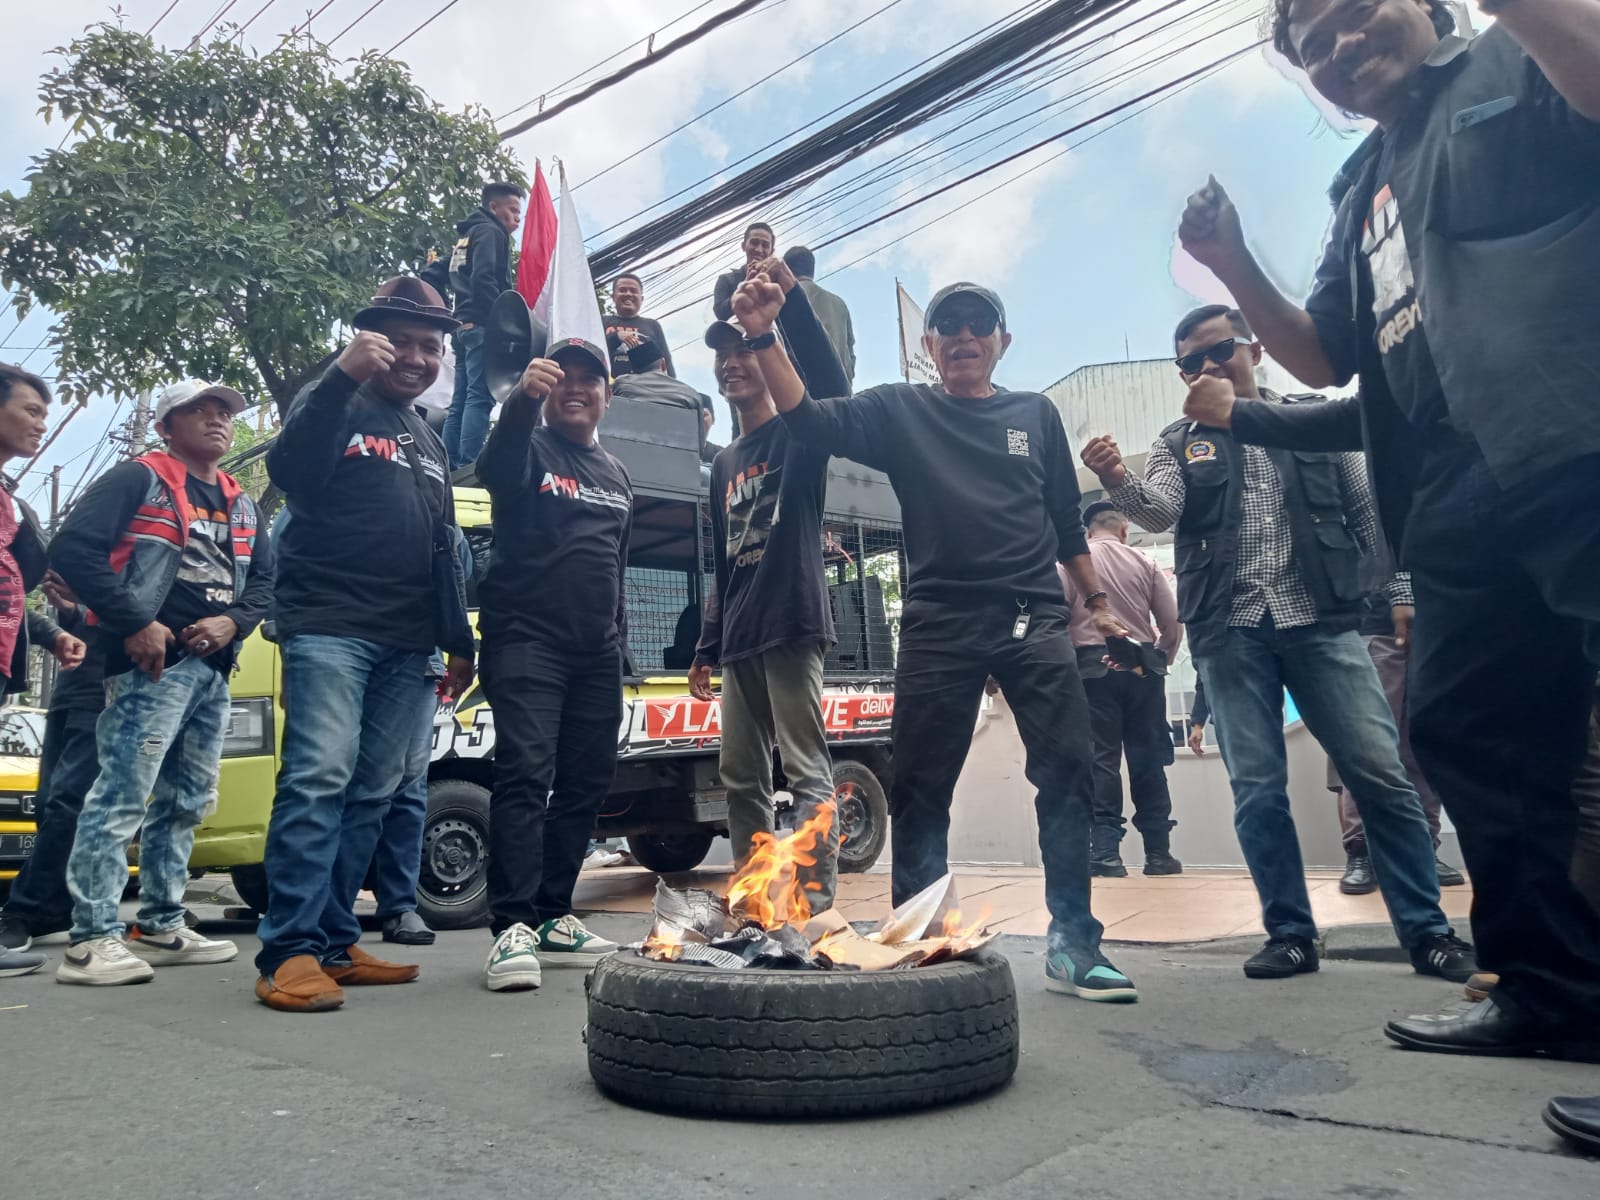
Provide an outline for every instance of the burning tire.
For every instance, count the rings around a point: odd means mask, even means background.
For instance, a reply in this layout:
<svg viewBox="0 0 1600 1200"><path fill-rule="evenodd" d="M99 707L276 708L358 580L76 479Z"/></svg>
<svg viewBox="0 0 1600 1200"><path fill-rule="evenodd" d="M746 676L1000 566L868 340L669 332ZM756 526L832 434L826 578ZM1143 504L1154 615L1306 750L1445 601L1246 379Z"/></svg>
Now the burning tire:
<svg viewBox="0 0 1600 1200"><path fill-rule="evenodd" d="M604 1093L627 1104L671 1113L744 1117L845 1116L902 1111L966 1099L999 1088L1015 1074L1019 1050L1018 1010L1013 980L1006 959L995 953L912 970L847 972L841 971L722 970L677 962L656 962L626 951L601 962L588 979L587 1049L591 1075Z"/></svg>

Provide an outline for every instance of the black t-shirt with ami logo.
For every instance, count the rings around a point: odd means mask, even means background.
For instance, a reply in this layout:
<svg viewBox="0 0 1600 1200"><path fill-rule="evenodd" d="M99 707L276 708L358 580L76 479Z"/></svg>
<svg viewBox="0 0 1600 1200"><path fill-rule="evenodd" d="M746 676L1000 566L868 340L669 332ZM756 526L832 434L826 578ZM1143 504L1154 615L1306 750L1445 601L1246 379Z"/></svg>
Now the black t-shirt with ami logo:
<svg viewBox="0 0 1600 1200"><path fill-rule="evenodd" d="M434 515L442 510L447 525L455 522L442 442L411 407L391 403L334 367L297 398L268 457L269 474L284 492L291 519L283 530L275 601L278 638L307 634L356 638L428 655L435 649L432 555ZM425 477L420 491L399 439L409 435Z"/></svg>
<svg viewBox="0 0 1600 1200"><path fill-rule="evenodd" d="M631 481L623 465L597 442L583 447L542 425L533 429L531 406L508 405L477 463L477 474L491 495L494 542L487 573L480 590L480 633L485 640L535 640L575 654L609 652L627 641L623 594L633 497Z"/></svg>

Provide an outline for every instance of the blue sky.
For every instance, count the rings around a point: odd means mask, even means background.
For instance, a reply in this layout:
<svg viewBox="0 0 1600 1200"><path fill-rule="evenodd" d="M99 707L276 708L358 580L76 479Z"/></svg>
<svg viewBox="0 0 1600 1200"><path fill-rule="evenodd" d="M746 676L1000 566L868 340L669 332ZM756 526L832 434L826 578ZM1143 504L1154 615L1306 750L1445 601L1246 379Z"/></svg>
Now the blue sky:
<svg viewBox="0 0 1600 1200"><path fill-rule="evenodd" d="M894 281L898 277L919 302L952 278L978 278L1005 298L1015 342L1000 375L1008 386L1040 388L1085 363L1165 355L1175 319L1199 300L1217 298L1206 272L1174 251L1174 229L1187 194L1215 172L1240 205L1248 235L1284 287L1303 295L1327 227L1326 183L1357 142L1354 133L1332 129L1295 80L1256 50L1219 74L857 266L829 272L1041 159L1048 150L819 254L819 276L850 303L857 331L858 386L898 377ZM906 0L752 92L576 193L582 224L591 235L730 162L1020 5L1022 0ZM762 8L510 144L531 172L534 159L562 159L574 186L868 14L883 0L771 0ZM399 51L426 90L449 107L479 104L498 117L695 7L696 0L544 0L514 10L490 0L462 0ZM13 68L0 85L7 120L0 132L0 187L20 188L29 158L61 136L38 120L35 87L50 50L111 9L70 0L7 14ZM387 0L336 43L341 54L386 48L441 7L441 0ZM1041 128L1035 138L1254 39L1248 26ZM707 284L705 303L666 322L682 376L712 393L709 358L698 337L711 317ZM103 398L77 418L35 471L66 461L69 485L105 431L114 402ZM270 0L245 39L266 49L322 1ZM169 44L184 45L223 4L216 0L180 0L155 35ZM45 339L49 319L40 313L16 328L10 313L0 317L0 358L16 361ZM331 38L367 8L371 0L334 0L312 29ZM170 0L122 0L127 23L142 31ZM726 269L741 258L730 242L699 250L703 269ZM834 223L824 213L814 224L777 229L780 248ZM726 5L717 0L657 36L658 46ZM952 177L943 162L900 201ZM263 0L238 0L227 19L242 20L262 9ZM48 349L27 364L47 368ZM1235 2L1217 0L1213 15Z"/></svg>

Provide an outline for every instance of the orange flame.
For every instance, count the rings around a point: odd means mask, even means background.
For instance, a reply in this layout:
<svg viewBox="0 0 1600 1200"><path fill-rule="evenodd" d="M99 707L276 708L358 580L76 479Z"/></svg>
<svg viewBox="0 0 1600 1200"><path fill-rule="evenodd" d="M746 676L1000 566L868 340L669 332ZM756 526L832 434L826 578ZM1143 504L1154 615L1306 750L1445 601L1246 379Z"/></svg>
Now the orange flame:
<svg viewBox="0 0 1600 1200"><path fill-rule="evenodd" d="M641 945L640 952L644 957L659 961L678 961L683 955L683 938L679 931L670 928L660 930L654 929Z"/></svg>
<svg viewBox="0 0 1600 1200"><path fill-rule="evenodd" d="M833 826L836 806L829 800L819 805L815 814L797 827L793 833L780 839L768 832L759 832L754 836L749 857L732 879L727 895L730 912L746 920L756 922L766 929L774 929L786 924L802 925L811 919L812 911L806 892L820 887L815 882L801 885L798 869L816 866L816 850Z"/></svg>

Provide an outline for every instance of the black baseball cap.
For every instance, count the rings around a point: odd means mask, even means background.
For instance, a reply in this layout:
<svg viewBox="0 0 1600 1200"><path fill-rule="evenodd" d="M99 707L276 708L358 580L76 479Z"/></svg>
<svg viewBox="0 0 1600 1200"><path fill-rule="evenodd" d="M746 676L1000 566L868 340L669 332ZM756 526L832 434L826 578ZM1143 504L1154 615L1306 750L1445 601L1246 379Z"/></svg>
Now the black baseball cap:
<svg viewBox="0 0 1600 1200"><path fill-rule="evenodd" d="M1006 316L1003 304L998 296L991 290L978 284L969 282L958 282L940 289L931 300L925 312L924 325L924 333L932 332L935 320L941 307L949 300L959 295L974 295L993 308L997 316L1000 328L1003 332L1006 327Z"/></svg>
<svg viewBox="0 0 1600 1200"><path fill-rule="evenodd" d="M704 336L705 345L714 350L731 341L743 341L745 333L735 317L727 320L718 320L709 326Z"/></svg>
<svg viewBox="0 0 1600 1200"><path fill-rule="evenodd" d="M1121 513L1121 509L1116 503L1106 500L1098 500L1083 508L1082 519L1086 525L1095 518L1105 512L1116 512Z"/></svg>
<svg viewBox="0 0 1600 1200"><path fill-rule="evenodd" d="M599 370L601 374L609 379L610 375L610 366L609 359L604 349L597 345L582 338L567 338L551 343L546 352L546 357L559 363L563 355L578 351L585 353Z"/></svg>

